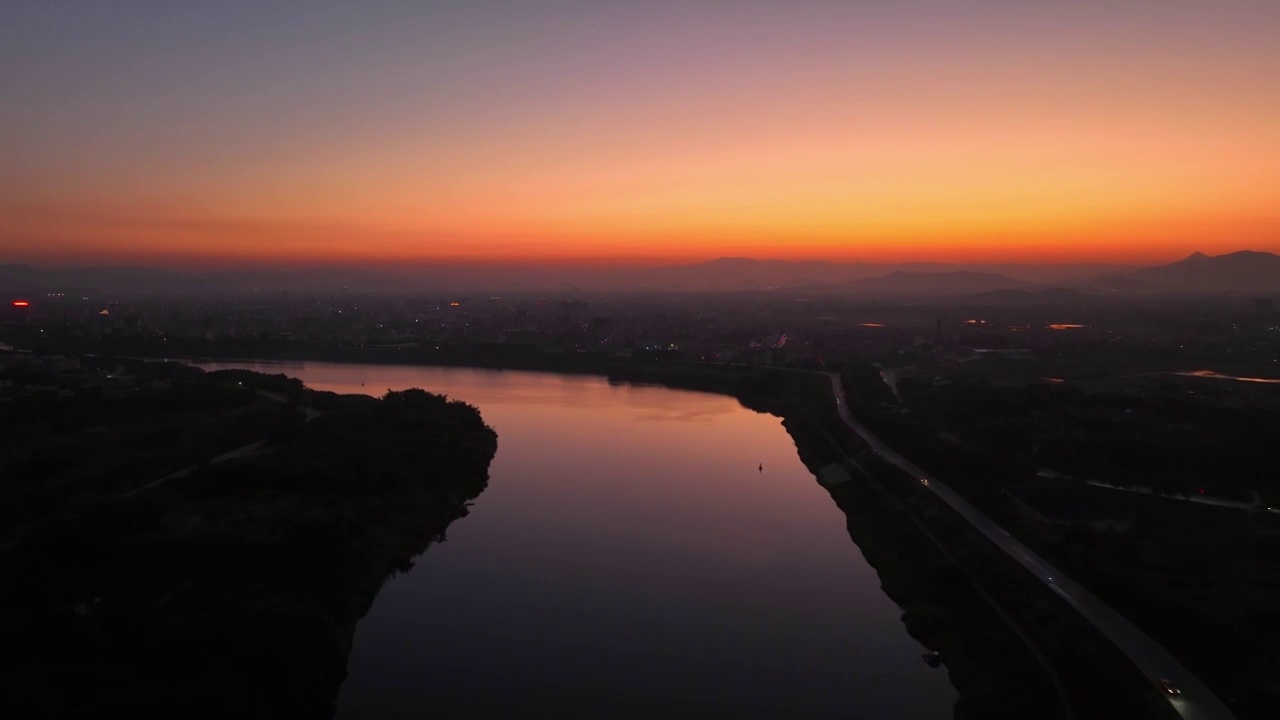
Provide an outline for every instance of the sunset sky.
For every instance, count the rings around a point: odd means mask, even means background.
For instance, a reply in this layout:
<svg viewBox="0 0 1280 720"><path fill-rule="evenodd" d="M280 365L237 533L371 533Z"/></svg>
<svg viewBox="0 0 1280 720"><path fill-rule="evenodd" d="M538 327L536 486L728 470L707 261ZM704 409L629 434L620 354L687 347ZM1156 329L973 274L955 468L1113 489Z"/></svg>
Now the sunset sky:
<svg viewBox="0 0 1280 720"><path fill-rule="evenodd" d="M697 261L721 256L878 261L1166 261L1190 251L1280 250L1280 1L1190 0L1031 2L1011 0L776 0L272 2L19 2L0 6L0 262L148 264L397 263L434 261L639 262Z"/></svg>

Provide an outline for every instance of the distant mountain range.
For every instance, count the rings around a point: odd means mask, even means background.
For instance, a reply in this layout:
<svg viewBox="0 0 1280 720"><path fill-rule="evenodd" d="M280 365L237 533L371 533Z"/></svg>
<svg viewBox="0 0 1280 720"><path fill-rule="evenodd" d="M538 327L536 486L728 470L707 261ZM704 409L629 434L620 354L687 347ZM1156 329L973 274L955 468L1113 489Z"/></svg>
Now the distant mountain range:
<svg viewBox="0 0 1280 720"><path fill-rule="evenodd" d="M896 283L927 283L931 280L962 286L967 283L983 286L981 275L990 275L982 289L991 289L990 284L1002 287L1013 287L1027 283L1063 284L1082 281L1105 274L1134 270L1138 268L1099 264L1067 264L1061 265L909 263L886 264L810 261L754 260L742 258L723 258L693 265L652 268L638 272L634 278L637 283L657 288L698 289L724 289L837 286L847 289L883 289ZM966 278L949 281L942 277L954 273L968 274Z"/></svg>
<svg viewBox="0 0 1280 720"><path fill-rule="evenodd" d="M1167 265L1149 268L1129 273L1128 278L1158 289L1174 289L1184 292L1226 292L1256 290L1273 290L1280 287L1280 256L1266 252L1242 251L1218 256L1210 256L1197 252L1181 261Z"/></svg>
<svg viewBox="0 0 1280 720"><path fill-rule="evenodd" d="M907 263L895 264L849 263L724 258L696 264L644 268L495 265L426 265L388 269L330 268L204 271L200 272L130 267L39 268L20 264L0 265L0 295L26 293L216 294L293 291L319 294L385 292L545 292L619 290L650 291L748 291L786 288L808 293L891 297L964 296L998 292L1006 302L1025 292L1029 297L1066 299L1068 294L1280 293L1280 256L1267 252L1243 251L1214 257L1198 253L1171 264L1147 268L1097 264L1056 265Z"/></svg>

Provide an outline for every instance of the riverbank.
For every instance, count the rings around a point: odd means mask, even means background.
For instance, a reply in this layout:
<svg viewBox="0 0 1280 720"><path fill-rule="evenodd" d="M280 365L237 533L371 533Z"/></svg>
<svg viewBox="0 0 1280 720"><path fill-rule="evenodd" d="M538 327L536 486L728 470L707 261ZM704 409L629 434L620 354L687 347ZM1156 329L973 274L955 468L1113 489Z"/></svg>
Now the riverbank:
<svg viewBox="0 0 1280 720"><path fill-rule="evenodd" d="M903 385L904 404L897 405L878 374L867 366L844 374L853 409L871 431L1015 535L1019 544L1088 592L1086 611L1110 625L1109 631L1145 669L1149 688L1161 677L1173 677L1184 694L1175 704L1189 710L1242 718L1270 717L1280 698L1278 638L1280 578L1276 534L1256 505L1271 506L1275 449L1268 434L1276 419L1275 386L1195 377L1172 381L1164 374L1034 385L996 384L965 369L940 369L940 378ZM1054 521L1042 524L1030 518L1021 499L1036 498ZM1118 532L1099 532L1106 524L1060 522L1072 517L1119 519ZM1172 499L1161 495L1219 498L1226 507ZM1100 489L1093 484L1151 488L1151 495ZM1108 621L1098 608L1110 608L1128 621L1129 628ZM1153 642L1163 650L1144 651Z"/></svg>
<svg viewBox="0 0 1280 720"><path fill-rule="evenodd" d="M323 408L323 415L307 422L283 420L270 439L268 454L199 468L189 476L119 502L77 506L30 529L0 557L3 572L21 592L9 593L0 608L7 645L3 689L7 708L24 717L62 717L109 713L195 717L329 717L344 675L355 627L387 578L412 566L413 558L444 538L448 527L485 488L497 438L473 407L420 391L394 392L381 400L303 391L294 401Z"/></svg>
<svg viewBox="0 0 1280 720"><path fill-rule="evenodd" d="M929 538L921 534L908 517L886 506L864 516L855 511L877 497L885 504L893 500L855 467L855 480L832 492L838 506L846 513L848 531L880 576L887 594L904 611L903 620L910 634L925 645L944 652L953 683L963 695L957 707L958 717L1025 717L1028 708L1034 708L1040 717L1060 717L1058 693L1038 662L981 595L968 585L963 572L939 554ZM614 366L607 376L611 382L661 386L733 396L746 408L780 417L806 465L816 476L826 464L842 458L827 430L838 423L829 379L825 375L776 369L668 362L663 364Z"/></svg>
<svg viewBox="0 0 1280 720"><path fill-rule="evenodd" d="M781 417L807 467L819 478L829 466L839 465L849 480L826 488L847 517L850 536L880 575L885 592L904 610L903 620L909 633L946 657L952 682L961 696L956 707L957 718L1025 718L1033 706L1037 717L1164 718L1177 715L1119 650L1082 617L909 476L877 456L839 418L827 375L785 369L670 362L613 367L608 377L615 381L639 382L731 395L748 408Z"/></svg>
<svg viewBox="0 0 1280 720"><path fill-rule="evenodd" d="M866 554L869 549L867 527L894 536L910 525L915 527L894 546L909 547L913 539L924 553L911 560L908 567L935 567L928 553L941 554L949 571L966 579L966 593L978 601L970 615L981 625L984 608L989 611L985 620L998 630L992 637L1019 638L1016 647L1005 647L975 660L974 666L992 669L992 677L1002 679L1027 670L1022 662L1035 663L1054 684L1046 689L1075 717L1106 718L1173 717L1177 714L1118 649L1089 622L1025 570L912 476L874 453L858 436L845 433L843 421L834 432L823 426L805 434L794 435L798 448L820 448L821 459L809 466L816 469L839 462L851 481L829 488L841 509L861 509L869 505L881 507L857 521L850 517L850 532ZM979 717L1019 715L1021 682L991 694L993 698L1009 698L1013 706L999 702L978 712ZM967 694L962 688L963 678L955 679L964 699L980 698L992 687L988 679L972 683L978 691ZM897 565L891 559L884 588L907 609L913 598L895 596L889 586ZM851 504L845 502L851 491L874 493ZM962 652L978 648L981 653L992 650L992 644L962 647ZM949 589L940 596L952 601L961 598ZM935 595L926 591L915 596L929 603ZM1001 670L1002 665L1018 655L1024 659ZM868 554L867 558L879 570L885 566ZM941 583L944 587L950 582L944 573Z"/></svg>
<svg viewBox="0 0 1280 720"><path fill-rule="evenodd" d="M898 500L849 457L813 417L785 418L784 425L795 442L802 461L819 478L826 467L839 466L846 481L824 486L846 518L847 532L879 577L883 591L902 609L902 621L908 633L923 645L942 654L950 681L960 695L953 714L956 719L984 718L1064 717L1059 695L1050 676L1017 635L969 581L965 573L919 527Z"/></svg>
<svg viewBox="0 0 1280 720"><path fill-rule="evenodd" d="M1041 587L947 509L920 497L916 483L869 453L836 413L829 380L825 375L777 368L755 368L687 362L659 357L632 358L581 353L547 353L513 362L509 356L493 356L472 364L457 353L431 360L432 353L392 353L395 364L414 364L410 358L422 356L418 364L602 375L614 382L649 384L730 395L750 409L782 417L805 463L824 454L847 460L850 484L832 493L833 498L849 517L850 535L864 549L877 546L877 537L889 538L884 545L902 551L867 554L895 601L908 612L903 616L909 631L927 645L945 651L952 678L963 697L956 708L970 716L1021 716L1028 698L1017 691L1021 687L1039 688L1032 699L1051 717L1059 694L1043 676L1044 670L1019 637L1019 630L1038 646L1049 647L1053 670L1064 675L1080 698L1095 698L1087 717L1160 717L1160 705L1147 706L1148 695L1158 700L1132 668L1084 622ZM382 364L383 349L331 348L345 362ZM876 499L892 498L898 513L849 514ZM943 537L949 555L963 558L941 565L929 555L942 549L935 537ZM1073 628L1088 640L1077 647L1065 647L1062 640ZM1103 686L1123 700L1103 703L1092 690ZM213 354L222 360L239 355L236 346L226 345ZM977 579L964 594L957 589L955 577ZM331 357L277 357L270 359L327 360ZM895 517L893 522L880 526L880 516ZM919 568L952 568L935 574ZM817 474L825 463L810 466ZM981 594L999 599L996 606ZM292 355L307 354L294 347Z"/></svg>

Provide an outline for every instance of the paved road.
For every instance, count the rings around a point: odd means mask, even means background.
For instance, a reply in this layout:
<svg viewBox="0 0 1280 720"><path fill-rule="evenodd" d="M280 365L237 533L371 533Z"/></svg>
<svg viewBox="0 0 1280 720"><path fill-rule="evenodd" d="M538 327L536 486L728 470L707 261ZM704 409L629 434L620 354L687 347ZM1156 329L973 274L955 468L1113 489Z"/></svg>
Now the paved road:
<svg viewBox="0 0 1280 720"><path fill-rule="evenodd" d="M1234 720L1234 715L1220 700L1165 649L1118 613L1014 538L1005 530L949 488L893 450L851 415L839 374L825 373L830 377L840 418L882 458L911 474L1011 557L1057 593L1107 637L1155 684L1161 679L1166 679L1183 693L1177 697L1166 697L1175 711L1188 720Z"/></svg>

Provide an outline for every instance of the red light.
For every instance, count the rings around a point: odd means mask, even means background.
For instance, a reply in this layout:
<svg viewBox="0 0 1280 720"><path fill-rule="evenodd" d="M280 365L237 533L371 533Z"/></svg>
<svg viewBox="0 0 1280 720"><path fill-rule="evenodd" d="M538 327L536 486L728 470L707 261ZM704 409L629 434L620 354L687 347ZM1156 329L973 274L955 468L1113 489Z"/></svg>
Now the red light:
<svg viewBox="0 0 1280 720"><path fill-rule="evenodd" d="M1201 488L1197 491L1200 492L1198 493L1203 495L1206 492L1204 488Z"/></svg>
<svg viewBox="0 0 1280 720"><path fill-rule="evenodd" d="M16 307L27 307L31 304L27 301L23 300L15 300L12 304Z"/></svg>

